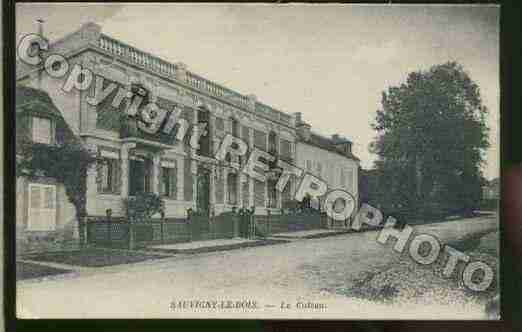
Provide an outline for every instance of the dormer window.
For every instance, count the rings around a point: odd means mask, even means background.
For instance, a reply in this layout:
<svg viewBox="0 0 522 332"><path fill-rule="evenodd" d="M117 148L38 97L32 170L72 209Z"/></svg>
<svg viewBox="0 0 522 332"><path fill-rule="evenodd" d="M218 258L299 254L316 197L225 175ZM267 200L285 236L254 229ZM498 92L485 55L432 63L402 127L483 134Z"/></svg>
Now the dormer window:
<svg viewBox="0 0 522 332"><path fill-rule="evenodd" d="M33 142L37 143L48 144L52 144L54 140L53 139L53 127L51 119L47 118L37 117L32 117L32 138Z"/></svg>

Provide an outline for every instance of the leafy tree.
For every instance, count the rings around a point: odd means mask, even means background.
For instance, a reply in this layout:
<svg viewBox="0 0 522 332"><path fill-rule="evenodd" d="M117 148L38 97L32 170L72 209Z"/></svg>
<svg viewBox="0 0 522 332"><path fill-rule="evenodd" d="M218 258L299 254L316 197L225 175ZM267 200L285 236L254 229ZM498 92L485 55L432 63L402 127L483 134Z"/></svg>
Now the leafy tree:
<svg viewBox="0 0 522 332"><path fill-rule="evenodd" d="M459 64L452 62L434 66L428 70L413 72L408 75L406 82L389 88L382 95L382 107L377 113L373 127L377 132L377 136L370 149L379 156L376 165L379 175L379 186L383 203L387 208L396 209L401 205L424 216L473 210L480 200L482 179L481 167L484 160L484 150L489 146L485 121L487 110L482 104L479 88Z"/></svg>

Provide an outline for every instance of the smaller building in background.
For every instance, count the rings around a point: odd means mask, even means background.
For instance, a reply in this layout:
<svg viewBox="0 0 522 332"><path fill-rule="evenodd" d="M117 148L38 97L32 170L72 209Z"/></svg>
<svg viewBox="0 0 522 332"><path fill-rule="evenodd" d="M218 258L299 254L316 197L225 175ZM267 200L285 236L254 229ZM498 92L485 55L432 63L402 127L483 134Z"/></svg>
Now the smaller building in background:
<svg viewBox="0 0 522 332"><path fill-rule="evenodd" d="M359 195L358 184L358 170L360 161L352 152L352 142L349 140L337 134L332 135L331 138L326 137L313 132L310 125L302 120L302 113L295 113L296 125L298 137L296 144L296 165L309 173L313 174L327 183L329 190L334 189L342 189L350 193L354 198L357 204Z"/></svg>

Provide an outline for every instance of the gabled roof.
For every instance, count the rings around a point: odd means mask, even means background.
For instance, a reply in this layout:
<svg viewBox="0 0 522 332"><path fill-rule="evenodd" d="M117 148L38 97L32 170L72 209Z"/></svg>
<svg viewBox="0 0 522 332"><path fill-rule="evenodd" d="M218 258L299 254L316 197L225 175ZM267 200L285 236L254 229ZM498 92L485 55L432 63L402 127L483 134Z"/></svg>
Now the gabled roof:
<svg viewBox="0 0 522 332"><path fill-rule="evenodd" d="M17 120L17 130L23 130L23 120L27 116L41 116L51 118L55 123L57 141L64 143L69 142L80 142L79 138L75 136L62 115L62 113L56 106L47 92L27 86L20 85L16 87L16 92L15 96L16 100L15 105L15 109ZM19 136L24 137L24 132L17 132L17 143ZM20 121L21 127L19 127L18 119L22 119L22 121Z"/></svg>
<svg viewBox="0 0 522 332"><path fill-rule="evenodd" d="M360 161L361 160L351 152L347 153L340 151L331 139L312 132L311 131L309 140L304 140L301 138L299 138L299 141L305 144L307 144L326 150L356 161Z"/></svg>
<svg viewBox="0 0 522 332"><path fill-rule="evenodd" d="M17 116L27 112L34 114L40 114L49 116L57 118L62 118L61 112L59 110L55 105L49 95L44 91L30 87L20 85L16 87L16 105L15 107Z"/></svg>

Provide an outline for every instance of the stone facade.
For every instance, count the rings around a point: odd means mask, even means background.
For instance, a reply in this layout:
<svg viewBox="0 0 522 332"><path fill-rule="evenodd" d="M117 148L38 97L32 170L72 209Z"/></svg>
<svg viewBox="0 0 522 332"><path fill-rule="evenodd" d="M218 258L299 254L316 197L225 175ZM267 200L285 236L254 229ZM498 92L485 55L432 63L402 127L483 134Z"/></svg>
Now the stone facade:
<svg viewBox="0 0 522 332"><path fill-rule="evenodd" d="M87 101L94 95L95 82L85 91L64 92L61 88L67 76L59 79L50 77L44 73L39 75L22 64L17 69L18 83L34 87L48 92L67 123L85 145L105 158L118 160L118 190L100 191L100 168L93 168L87 176L87 214L93 217L104 216L107 209L111 209L114 216L124 216L123 201L132 194L132 183L136 180L131 173L141 161L147 161L146 189L159 194L164 187L163 176L168 168L173 168L168 173L174 178L171 182L170 194L165 196L166 208L165 217L185 217L188 209L199 209L200 201L207 202L209 210L216 214L231 210L235 206L256 207L256 213L265 213L268 204L267 183L257 181L243 174L229 175L238 172L231 166L239 160L222 163L206 156L201 156L184 141L166 142L160 138L133 133L132 129L123 135L121 109L105 103L93 105ZM295 115L290 115L259 102L254 95L243 95L206 79L192 72L182 63L170 63L103 34L99 25L89 23L51 45L49 53L58 53L67 57L71 65L77 64L106 79L106 86L111 82L129 91L136 85L144 88L150 101L169 109L176 107L182 110L181 116L193 125L198 123L198 117L205 115L208 128L209 150L215 152L226 133L233 133L246 141L251 150L254 146L266 150L275 147L275 153L286 160L295 162L298 158L298 129ZM121 105L129 106L132 101L124 94L120 96L117 88L106 100L121 98ZM352 191L356 194L357 173L353 172L354 186ZM276 207L282 207L282 195L278 195ZM234 195L236 204L229 204L229 195ZM291 181L293 191L298 181ZM314 153L303 149L304 154Z"/></svg>

